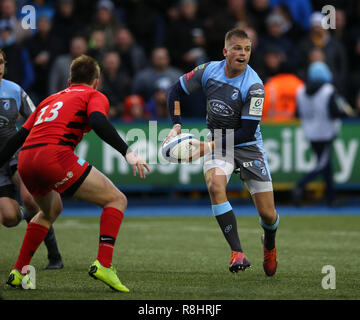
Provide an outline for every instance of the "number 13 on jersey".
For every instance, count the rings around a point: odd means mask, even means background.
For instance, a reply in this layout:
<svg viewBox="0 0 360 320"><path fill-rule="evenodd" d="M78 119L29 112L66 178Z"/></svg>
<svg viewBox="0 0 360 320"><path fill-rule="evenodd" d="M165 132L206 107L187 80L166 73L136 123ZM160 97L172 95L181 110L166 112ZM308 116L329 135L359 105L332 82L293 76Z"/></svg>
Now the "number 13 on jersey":
<svg viewBox="0 0 360 320"><path fill-rule="evenodd" d="M34 126L38 125L44 122L45 121L47 122L55 120L57 118L59 109L63 106L63 102L62 101L58 101L60 102L57 102L52 105L48 105L44 107L39 111L39 115L35 123L34 122Z"/></svg>

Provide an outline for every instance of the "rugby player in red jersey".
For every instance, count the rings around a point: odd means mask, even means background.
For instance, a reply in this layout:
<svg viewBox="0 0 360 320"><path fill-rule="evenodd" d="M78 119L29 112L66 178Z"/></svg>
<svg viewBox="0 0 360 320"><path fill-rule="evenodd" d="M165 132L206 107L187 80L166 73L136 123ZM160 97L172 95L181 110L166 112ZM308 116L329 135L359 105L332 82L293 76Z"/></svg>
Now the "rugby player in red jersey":
<svg viewBox="0 0 360 320"><path fill-rule="evenodd" d="M90 57L83 55L73 60L70 69L69 88L50 96L41 102L19 131L9 140L1 153L0 164L5 161L22 145L19 157L18 170L26 186L41 209L28 226L17 261L10 274L7 283L12 286L19 287L25 282L31 288L30 276L24 273L23 267L29 265L33 255L45 237L49 228L54 222L62 210L62 203L61 196L71 196L77 199L88 201L103 208L100 220L100 235L97 259L89 268L89 275L101 280L115 290L125 292L129 292L128 288L121 283L112 264L113 251L115 242L127 204L126 196L114 186L108 178L87 162L74 154L75 147L82 139L83 135L93 129L100 138L121 153L132 167L134 176L137 169L141 178L145 178L145 169L150 172L148 165L135 153L130 150L106 117L109 110L109 103L105 95L96 90L100 74L100 69L96 61Z"/></svg>

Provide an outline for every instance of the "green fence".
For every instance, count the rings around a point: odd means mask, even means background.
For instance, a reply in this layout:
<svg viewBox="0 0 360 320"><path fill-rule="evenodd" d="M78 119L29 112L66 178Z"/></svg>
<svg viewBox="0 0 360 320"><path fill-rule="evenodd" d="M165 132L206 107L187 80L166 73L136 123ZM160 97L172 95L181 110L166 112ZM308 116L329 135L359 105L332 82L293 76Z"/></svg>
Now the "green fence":
<svg viewBox="0 0 360 320"><path fill-rule="evenodd" d="M150 163L151 172L145 180L132 176L132 171L121 155L108 145L100 140L93 132L89 133L78 146L76 150L77 154L91 163L108 176L116 184L124 187L145 188L163 188L204 186L202 167L202 159L194 164L168 164L159 154L161 142L169 130L169 123L150 122L114 125L118 131L129 143L135 149ZM287 124L262 124L261 129L269 165L275 187L289 188L303 175L315 166L315 156L311 151L308 144L304 138L302 129L296 122ZM360 130L360 122L343 123L340 136L334 141L333 155L334 179L337 187L352 188L360 188L360 150L359 146ZM208 132L202 122L192 122L184 124L183 131L187 130L203 138ZM237 175L233 175L230 181L230 187L242 187Z"/></svg>

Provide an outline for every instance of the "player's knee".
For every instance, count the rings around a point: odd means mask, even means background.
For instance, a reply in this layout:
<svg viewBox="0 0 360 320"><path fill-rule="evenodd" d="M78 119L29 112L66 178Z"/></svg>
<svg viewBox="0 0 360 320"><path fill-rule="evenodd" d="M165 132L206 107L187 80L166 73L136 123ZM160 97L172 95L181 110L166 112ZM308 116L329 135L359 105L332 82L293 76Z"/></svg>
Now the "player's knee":
<svg viewBox="0 0 360 320"><path fill-rule="evenodd" d="M27 210L30 214L35 215L39 210L39 209L34 199L30 193L24 194L21 198L23 205Z"/></svg>
<svg viewBox="0 0 360 320"><path fill-rule="evenodd" d="M211 198L215 198L221 195L225 192L225 189L223 185L222 184L215 181L210 181L208 184L208 190L210 194Z"/></svg>
<svg viewBox="0 0 360 320"><path fill-rule="evenodd" d="M110 193L108 197L107 205L111 204L116 207L120 207L118 208L123 211L126 209L127 205L127 198L120 190L116 189L114 189L113 192Z"/></svg>
<svg viewBox="0 0 360 320"><path fill-rule="evenodd" d="M2 218L2 224L6 227L10 228L18 225L20 221L20 217L15 214L13 215L3 215Z"/></svg>
<svg viewBox="0 0 360 320"><path fill-rule="evenodd" d="M267 208L262 208L264 209L259 209L259 214L264 223L269 224L267 225L272 225L276 222L277 218L277 213L275 209L271 208L265 209Z"/></svg>

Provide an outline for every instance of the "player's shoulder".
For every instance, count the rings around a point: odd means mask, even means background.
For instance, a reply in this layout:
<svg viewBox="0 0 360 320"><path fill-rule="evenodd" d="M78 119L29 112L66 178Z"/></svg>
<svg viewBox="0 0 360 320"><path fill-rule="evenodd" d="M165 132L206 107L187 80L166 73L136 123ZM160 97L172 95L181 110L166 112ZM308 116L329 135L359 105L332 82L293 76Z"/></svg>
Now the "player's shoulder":
<svg viewBox="0 0 360 320"><path fill-rule="evenodd" d="M210 61L206 63L200 65L196 67L193 71L198 72L200 71L202 75L203 81L204 82L211 78L218 79L223 72L224 67L225 63L225 59L221 61Z"/></svg>
<svg viewBox="0 0 360 320"><path fill-rule="evenodd" d="M92 97L100 98L101 99L108 100L107 96L103 93L102 92L95 89L91 88L91 90L89 91Z"/></svg>
<svg viewBox="0 0 360 320"><path fill-rule="evenodd" d="M255 70L249 65L247 65L246 75L247 79L248 85L259 84L263 86L263 82Z"/></svg>
<svg viewBox="0 0 360 320"><path fill-rule="evenodd" d="M244 99L248 96L254 96L259 97L264 96L265 92L263 82L254 69L252 69L248 64L246 71L244 79L241 90L243 98Z"/></svg>
<svg viewBox="0 0 360 320"><path fill-rule="evenodd" d="M15 93L20 93L21 91L21 86L16 83L10 80L4 79L2 79L1 87L8 92Z"/></svg>
<svg viewBox="0 0 360 320"><path fill-rule="evenodd" d="M196 68L201 69L205 69L213 71L219 71L223 69L225 65L225 60L220 60L222 61L210 61L201 65Z"/></svg>

